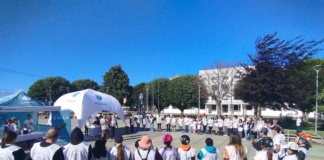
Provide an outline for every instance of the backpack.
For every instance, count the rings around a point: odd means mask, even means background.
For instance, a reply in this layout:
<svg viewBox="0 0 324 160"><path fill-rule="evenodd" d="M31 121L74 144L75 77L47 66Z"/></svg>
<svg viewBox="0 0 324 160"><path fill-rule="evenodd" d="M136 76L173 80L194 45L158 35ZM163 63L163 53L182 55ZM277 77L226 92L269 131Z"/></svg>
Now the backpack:
<svg viewBox="0 0 324 160"><path fill-rule="evenodd" d="M204 148L201 149L201 150L204 156L203 159L206 160L212 160L216 159L217 154L215 153L210 153Z"/></svg>
<svg viewBox="0 0 324 160"><path fill-rule="evenodd" d="M143 160L147 160L149 153L151 149L149 149L145 158L146 159L143 159L143 158L140 153L138 149L137 151L141 159Z"/></svg>
<svg viewBox="0 0 324 160"><path fill-rule="evenodd" d="M301 145L300 148L297 154L296 154L299 160L305 160L306 159L306 155L304 151L303 153L301 146L302 147ZM305 149L304 146L303 148ZM300 151L300 149L301 149L301 150Z"/></svg>

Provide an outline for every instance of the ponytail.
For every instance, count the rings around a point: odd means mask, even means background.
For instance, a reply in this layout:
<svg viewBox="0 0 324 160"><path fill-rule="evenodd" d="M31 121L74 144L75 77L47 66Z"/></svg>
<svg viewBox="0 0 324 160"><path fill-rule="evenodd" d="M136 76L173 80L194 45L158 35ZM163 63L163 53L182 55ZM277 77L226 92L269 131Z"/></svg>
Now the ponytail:
<svg viewBox="0 0 324 160"><path fill-rule="evenodd" d="M125 155L124 154L124 148L122 144L120 144L122 143L118 144L117 151L117 160L124 160Z"/></svg>
<svg viewBox="0 0 324 160"><path fill-rule="evenodd" d="M271 150L267 149L267 154L268 160L272 160L273 154Z"/></svg>
<svg viewBox="0 0 324 160"><path fill-rule="evenodd" d="M17 137L17 133L12 131L8 131L4 133L2 137L1 148L4 148L5 146L8 142L11 143L15 141Z"/></svg>

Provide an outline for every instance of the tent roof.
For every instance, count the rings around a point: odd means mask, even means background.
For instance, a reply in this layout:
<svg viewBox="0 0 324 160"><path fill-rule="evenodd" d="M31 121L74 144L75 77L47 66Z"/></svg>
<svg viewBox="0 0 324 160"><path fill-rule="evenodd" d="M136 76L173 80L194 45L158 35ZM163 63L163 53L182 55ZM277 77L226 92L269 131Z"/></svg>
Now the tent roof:
<svg viewBox="0 0 324 160"><path fill-rule="evenodd" d="M46 106L42 103L38 101L24 92L22 91L21 91L14 94L13 94L0 98L0 112L8 112L31 111L48 111L57 110L58 108L50 106Z"/></svg>

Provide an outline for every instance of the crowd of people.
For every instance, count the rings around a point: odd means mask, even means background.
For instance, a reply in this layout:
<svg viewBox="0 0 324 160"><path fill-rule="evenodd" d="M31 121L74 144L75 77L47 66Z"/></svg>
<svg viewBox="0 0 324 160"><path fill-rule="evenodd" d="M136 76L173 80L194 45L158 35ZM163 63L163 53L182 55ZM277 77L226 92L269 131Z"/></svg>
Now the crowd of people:
<svg viewBox="0 0 324 160"><path fill-rule="evenodd" d="M248 149L242 144L242 140L250 140L256 152L253 160L304 160L308 158L311 145L301 133L298 127L295 140L286 144L286 138L281 127L276 119L272 121L268 120L264 121L261 115L254 126L253 118L244 118L239 120L237 116L229 117L231 116L209 117L205 116L194 118L182 117L176 118L172 116L168 115L164 118L149 116L143 116L137 115L130 118L131 126L137 124L138 131L142 131L140 125L145 129L146 125L150 125L150 131L154 133L154 120L158 125L157 131L162 131L161 122L165 121L167 133L163 136L161 140L165 146L160 148L154 147L151 138L147 135L142 136L139 140L135 141L135 150L133 151L127 146L123 144L123 136L119 134L115 135L113 127L117 127L117 119L114 113L110 118L105 115L98 120L102 130L102 136L96 140L93 148L89 143L84 141L84 135L80 128L74 128L71 133L71 142L63 147L57 144L59 130L56 128L49 129L46 134L45 140L34 144L31 149L29 155L26 155L23 149L15 144L16 139L18 135L16 131L12 129L9 125L6 126L7 130L2 137L0 152L0 159L17 160L44 160L48 159L59 160L73 160L77 159L84 160L144 160L189 160L200 159L205 160L221 158L225 160L242 160L247 159ZM211 134L205 140L205 147L201 148L196 155L196 149L190 145L190 134ZM229 142L221 152L214 144L212 134L229 136ZM179 144L172 145L173 137L169 132L176 132L174 131L186 132L179 139ZM113 139L115 143L113 147L106 149L107 138ZM25 127L31 126L31 116L28 115ZM130 129L135 131L134 127ZM141 121L147 121L147 123Z"/></svg>
<svg viewBox="0 0 324 160"><path fill-rule="evenodd" d="M30 114L28 114L26 120L24 122L22 128L21 126L18 118L16 117L15 117L8 119L5 121L4 132L6 132L10 131L15 132L19 135L20 134L27 134L33 131L34 129L34 123Z"/></svg>

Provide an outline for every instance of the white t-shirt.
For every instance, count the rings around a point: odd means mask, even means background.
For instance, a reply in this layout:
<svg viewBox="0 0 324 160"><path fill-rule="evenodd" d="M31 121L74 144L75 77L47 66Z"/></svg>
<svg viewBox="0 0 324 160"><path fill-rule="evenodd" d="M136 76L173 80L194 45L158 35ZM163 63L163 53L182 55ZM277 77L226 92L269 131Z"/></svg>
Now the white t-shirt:
<svg viewBox="0 0 324 160"><path fill-rule="evenodd" d="M105 118L101 118L100 121L102 131L103 130L107 130L108 128L108 123L106 119Z"/></svg>
<svg viewBox="0 0 324 160"><path fill-rule="evenodd" d="M234 128L238 128L238 120L234 118L232 121L232 127Z"/></svg>
<svg viewBox="0 0 324 160"><path fill-rule="evenodd" d="M188 151L185 151L180 148L178 148L178 152L181 160L191 160L192 157L195 157L195 154L196 150L195 149L191 147Z"/></svg>
<svg viewBox="0 0 324 160"><path fill-rule="evenodd" d="M24 122L24 126L26 126L26 128L31 130L32 132L34 129L34 123L32 119L28 120L26 119Z"/></svg>
<svg viewBox="0 0 324 160"><path fill-rule="evenodd" d="M262 151L257 152L255 156L254 155L254 160L268 160L267 151L262 150Z"/></svg>
<svg viewBox="0 0 324 160"><path fill-rule="evenodd" d="M150 152L148 153L149 150L135 149L134 154L134 160L141 160L146 158L147 156L147 160L155 160L156 150L154 149L150 149ZM138 154L139 153L141 154Z"/></svg>
<svg viewBox="0 0 324 160"><path fill-rule="evenodd" d="M184 118L184 121L185 125L189 125L189 120L186 116L186 118Z"/></svg>
<svg viewBox="0 0 324 160"><path fill-rule="evenodd" d="M162 123L162 117L161 116L157 116L157 118L156 119L158 124Z"/></svg>
<svg viewBox="0 0 324 160"><path fill-rule="evenodd" d="M288 155L283 158L283 160L298 160L298 159L297 155L293 154L295 155Z"/></svg>
<svg viewBox="0 0 324 160"><path fill-rule="evenodd" d="M179 118L178 121L179 126L183 126L183 118Z"/></svg>
<svg viewBox="0 0 324 160"><path fill-rule="evenodd" d="M285 145L285 136L282 134L278 134L274 136L273 139L273 143L274 145L273 146L275 150L276 146L276 145L280 145L280 148L278 153L277 154L281 157L283 157L285 155L284 148L281 146Z"/></svg>
<svg viewBox="0 0 324 160"><path fill-rule="evenodd" d="M174 147L170 148L162 147L164 148L159 149L159 152L164 160L175 160L179 159L179 155L177 149L178 151L178 149Z"/></svg>
<svg viewBox="0 0 324 160"><path fill-rule="evenodd" d="M118 150L119 149L115 146L108 150L109 152L110 160L117 160ZM124 156L125 154L124 159L125 160L130 160L132 159L132 155L130 150L127 146L123 146L124 150Z"/></svg>
<svg viewBox="0 0 324 160"><path fill-rule="evenodd" d="M193 130L197 128L197 121L193 121L192 124L192 128Z"/></svg>
<svg viewBox="0 0 324 160"><path fill-rule="evenodd" d="M218 121L219 127L223 127L224 123L223 119L219 118Z"/></svg>
<svg viewBox="0 0 324 160"><path fill-rule="evenodd" d="M296 121L296 126L300 126L301 122L301 118L299 116Z"/></svg>
<svg viewBox="0 0 324 160"><path fill-rule="evenodd" d="M166 124L170 124L171 122L171 118L170 117L166 117Z"/></svg>

